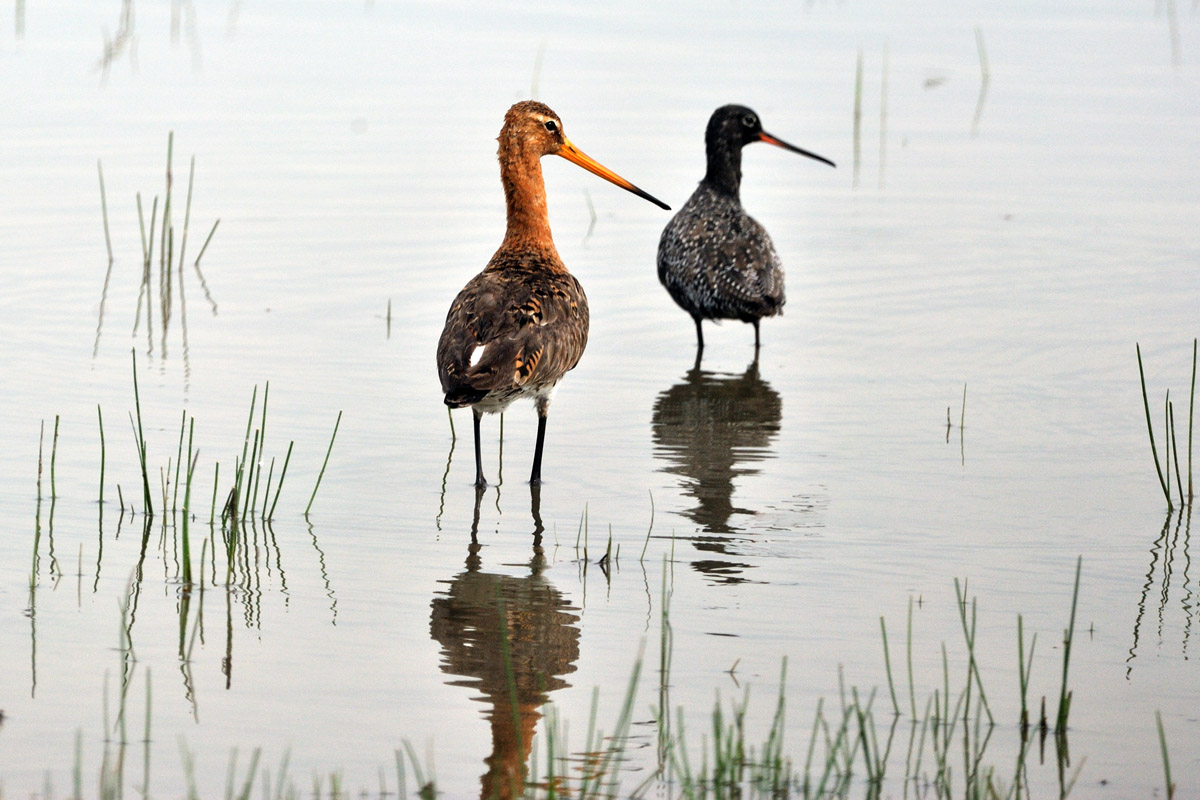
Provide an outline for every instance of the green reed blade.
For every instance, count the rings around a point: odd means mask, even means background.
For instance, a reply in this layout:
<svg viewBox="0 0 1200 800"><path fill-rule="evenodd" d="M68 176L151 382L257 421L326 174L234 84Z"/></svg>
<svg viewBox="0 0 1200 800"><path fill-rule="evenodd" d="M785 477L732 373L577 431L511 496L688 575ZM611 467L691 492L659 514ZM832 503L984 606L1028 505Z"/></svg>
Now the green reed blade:
<svg viewBox="0 0 1200 800"><path fill-rule="evenodd" d="M165 351L165 337L167 325L172 313L172 297L174 238L174 229L173 224L167 232L167 246L160 254L160 295L162 306L161 318L163 323L164 349Z"/></svg>
<svg viewBox="0 0 1200 800"><path fill-rule="evenodd" d="M172 515L177 511L178 494L180 481L180 471L183 460L183 442L185 430L187 429L187 412L185 409L181 415L181 422L175 462L175 472L173 480L173 491L171 507Z"/></svg>
<svg viewBox="0 0 1200 800"><path fill-rule="evenodd" d="M1171 484L1170 480L1171 448L1172 440L1170 435L1171 425L1170 419L1171 415L1170 409L1171 405L1169 397L1169 388L1166 393L1164 404L1164 438L1166 447L1166 451L1164 457L1164 465L1166 473L1167 498L1169 508L1172 506L1171 501Z"/></svg>
<svg viewBox="0 0 1200 800"><path fill-rule="evenodd" d="M169 458L168 463L165 469L160 466L160 488L162 500L163 517L162 522L163 530L165 534L167 520L168 496L168 484L171 480L167 477L170 473L171 461Z"/></svg>
<svg viewBox="0 0 1200 800"><path fill-rule="evenodd" d="M109 262L111 264L114 259L108 220L106 194L101 161L98 158L97 162L102 205L102 216Z"/></svg>
<svg viewBox="0 0 1200 800"><path fill-rule="evenodd" d="M398 791L397 796L401 798L408 797L406 777L402 752L398 747L393 752L396 765L398 785Z"/></svg>
<svg viewBox="0 0 1200 800"><path fill-rule="evenodd" d="M974 600L971 601L971 619L968 625L966 610L966 586L959 592L959 585L956 578L955 584L961 623L969 657L968 668L968 684L967 689L969 706L969 694L972 675L979 694L979 700L987 714L990 723L994 722L982 682L975 651L976 629L976 608Z"/></svg>
<svg viewBox="0 0 1200 800"><path fill-rule="evenodd" d="M1176 439L1173 403L1168 403L1168 409L1170 440L1177 482L1177 486L1181 505L1186 504L1185 494L1183 488L1179 460L1179 456L1178 445ZM1170 464L1168 464L1168 473L1170 468Z"/></svg>
<svg viewBox="0 0 1200 800"><path fill-rule="evenodd" d="M194 266L199 272L199 263L214 235L221 219L217 217L201 249L194 262ZM201 275L201 279L203 282L203 278Z"/></svg>
<svg viewBox="0 0 1200 800"><path fill-rule="evenodd" d="M424 771L421 767L420 762L410 741L403 738L402 743L413 769L415 779L417 783L417 789L418 795L424 797L428 788L434 785L431 772L429 781L426 781Z"/></svg>
<svg viewBox="0 0 1200 800"><path fill-rule="evenodd" d="M1175 785L1172 779L1167 745L1160 711L1155 710L1156 723L1162 758L1166 791L1166 797L1170 800L1175 797Z"/></svg>
<svg viewBox="0 0 1200 800"><path fill-rule="evenodd" d="M189 225L192 200L195 165L195 156L193 155L190 160L189 178L185 208L185 216L179 251L178 267L181 281L184 266L185 254Z"/></svg>
<svg viewBox="0 0 1200 800"><path fill-rule="evenodd" d="M41 488L43 468L44 419L40 423L39 436L39 450L37 466L37 499L34 542L30 581L31 594L35 586L40 558L39 554L41 531L41 516L42 492Z"/></svg>
<svg viewBox="0 0 1200 800"><path fill-rule="evenodd" d="M289 446L281 472L280 478L276 488L276 492L266 519L270 520L274 518L274 511L279 499L279 495L281 490L294 444L294 440L289 442Z"/></svg>
<svg viewBox="0 0 1200 800"><path fill-rule="evenodd" d="M643 562L653 528L655 513L655 509L652 490L647 493L649 494L651 509L651 514L650 521L639 560L639 564Z"/></svg>
<svg viewBox="0 0 1200 800"><path fill-rule="evenodd" d="M147 252L147 240L142 201L140 192L136 192L136 203L138 211L139 226L140 230L142 247L143 263L147 261L148 257Z"/></svg>
<svg viewBox="0 0 1200 800"><path fill-rule="evenodd" d="M247 769L245 780L242 789L236 800L249 800L254 781L261 752L261 748L255 748L252 754L250 764Z"/></svg>
<svg viewBox="0 0 1200 800"><path fill-rule="evenodd" d="M249 471L245 477L244 492L242 496L242 510L241 517L247 519L247 510L253 508L251 503L252 495L251 488L254 482L255 470L255 465L260 448L261 432L256 429L255 432L253 445L249 462Z"/></svg>
<svg viewBox="0 0 1200 800"><path fill-rule="evenodd" d="M190 585L192 581L192 574L190 552L189 525L191 515L190 500L194 472L198 459L198 451L192 458L187 469L186 486L184 496L183 516L181 529L182 539L183 582Z"/></svg>
<svg viewBox="0 0 1200 800"><path fill-rule="evenodd" d="M248 494L252 501L249 507L253 510L258 504L259 484L260 484L262 460L265 456L265 440L267 411L269 396L269 380L264 385L264 399L261 413L260 432L258 447L257 467L255 469L253 490Z"/></svg>
<svg viewBox="0 0 1200 800"><path fill-rule="evenodd" d="M244 473L247 461L247 457L251 439L250 437L254 415L257 404L257 385L255 385L252 394L252 400L250 410L248 416L241 459L237 464L235 472L235 484L239 498L243 493L243 485Z"/></svg>
<svg viewBox="0 0 1200 800"><path fill-rule="evenodd" d="M264 486L263 501L262 507L258 509L258 514L261 519L267 520L267 502L270 497L271 484L273 479L274 468L276 459L272 456L269 466L268 477ZM256 508L257 506L257 495L256 497Z"/></svg>
<svg viewBox="0 0 1200 800"><path fill-rule="evenodd" d="M1066 731L1071 695L1067 688L1069 664L1075 624L1082 560L1082 556L1078 556L1069 625L1064 634L1063 666L1062 679L1058 709L1056 717L1056 732L1062 733Z"/></svg>
<svg viewBox="0 0 1200 800"><path fill-rule="evenodd" d="M57 443L59 435L60 415L56 414L52 443L52 449L50 467L50 496L52 500L57 499L55 473L56 475L56 463Z"/></svg>
<svg viewBox="0 0 1200 800"><path fill-rule="evenodd" d="M887 680L894 711L897 716L901 713L898 704L895 690L888 644L885 618L881 614L880 623L883 649Z"/></svg>
<svg viewBox="0 0 1200 800"><path fill-rule="evenodd" d="M1193 497L1193 479L1192 460L1193 430L1195 402L1195 397L1197 366L1197 346L1198 338L1193 339L1193 366L1190 390L1188 437L1188 455L1187 459L1188 471L1188 503L1191 504Z"/></svg>
<svg viewBox="0 0 1200 800"><path fill-rule="evenodd" d="M915 688L912 653L913 635L913 600L910 594L908 602L906 641L906 655L909 691L910 693L910 709L913 721L915 722L917 718L917 710L915 698Z"/></svg>
<svg viewBox="0 0 1200 800"><path fill-rule="evenodd" d="M342 411L340 409L325 457L324 461L305 512L305 516L307 517L324 474L336 436L342 415Z"/></svg>
<svg viewBox="0 0 1200 800"><path fill-rule="evenodd" d="M158 221L157 211L159 198L156 194L152 203L152 213L149 230L148 244L145 252L144 279L147 283L147 289L149 283L153 256L155 236L155 228Z"/></svg>
<svg viewBox="0 0 1200 800"><path fill-rule="evenodd" d="M169 270L170 261L167 252L168 238L173 230L171 215L172 208L171 199L172 185L173 131L169 131L165 178L166 182L164 209L162 220L160 251L160 293L165 301L165 295L163 277Z"/></svg>
<svg viewBox="0 0 1200 800"><path fill-rule="evenodd" d="M1146 388L1143 365L1140 350L1140 344L1136 344L1140 380L1149 437L1155 466L1160 484L1168 505L1168 510L1172 510L1173 506L1171 502L1170 493L1167 482L1164 477L1159 461Z"/></svg>
<svg viewBox="0 0 1200 800"><path fill-rule="evenodd" d="M1021 705L1021 719L1020 724L1022 731L1027 730L1029 726L1029 718L1027 701L1028 689L1031 673L1034 650L1036 645L1036 633L1034 633L1030 646L1028 659L1027 661L1024 652L1024 645L1023 616L1018 614L1017 621L1018 643L1018 670Z"/></svg>
<svg viewBox="0 0 1200 800"><path fill-rule="evenodd" d="M144 493L143 497L146 516L153 516L153 507L148 474L146 446L140 409L140 396L137 378L136 359L136 352L131 348L133 367L133 376L137 422L135 432L137 440L140 463L142 472Z"/></svg>
<svg viewBox="0 0 1200 800"><path fill-rule="evenodd" d="M209 525L212 526L215 522L215 505L218 492L219 480L219 462L216 462L214 469L214 476L212 498L211 500Z"/></svg>

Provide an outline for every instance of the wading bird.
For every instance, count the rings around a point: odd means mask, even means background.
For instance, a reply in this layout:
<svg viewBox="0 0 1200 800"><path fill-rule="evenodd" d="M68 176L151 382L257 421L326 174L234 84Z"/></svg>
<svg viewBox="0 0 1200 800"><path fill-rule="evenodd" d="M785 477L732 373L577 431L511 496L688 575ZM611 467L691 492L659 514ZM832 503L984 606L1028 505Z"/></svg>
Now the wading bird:
<svg viewBox="0 0 1200 800"><path fill-rule="evenodd" d="M765 132L757 114L749 108L730 104L715 110L705 130L707 172L694 193L667 225L660 238L657 257L658 277L676 303L691 315L695 323L699 351L704 348L701 320L737 319L754 325L756 350L759 345L759 319L781 313L785 300L782 264L765 229L746 213L739 198L742 147L759 140L834 166L832 161L787 143Z"/></svg>
<svg viewBox="0 0 1200 800"><path fill-rule="evenodd" d="M544 104L525 100L510 107L500 133L498 157L507 206L506 237L483 271L468 282L451 304L437 350L438 371L447 407L472 407L477 487L486 485L481 463L480 422L482 414L500 412L519 397L534 399L539 423L530 483L540 483L542 455L548 409L554 388L565 373L576 366L586 346L589 323L588 304L581 285L565 268L552 241L540 157L555 154L665 209L669 207L581 152L565 136L560 118Z"/></svg>

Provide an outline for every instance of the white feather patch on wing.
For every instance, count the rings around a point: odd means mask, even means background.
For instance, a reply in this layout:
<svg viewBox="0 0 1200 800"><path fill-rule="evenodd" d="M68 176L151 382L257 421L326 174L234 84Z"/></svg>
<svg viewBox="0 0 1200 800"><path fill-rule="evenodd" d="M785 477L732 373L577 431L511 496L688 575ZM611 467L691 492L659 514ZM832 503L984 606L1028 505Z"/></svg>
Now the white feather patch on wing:
<svg viewBox="0 0 1200 800"><path fill-rule="evenodd" d="M472 350L469 357L469 365L472 367L476 366L481 359L488 345L479 346L477 344Z"/></svg>

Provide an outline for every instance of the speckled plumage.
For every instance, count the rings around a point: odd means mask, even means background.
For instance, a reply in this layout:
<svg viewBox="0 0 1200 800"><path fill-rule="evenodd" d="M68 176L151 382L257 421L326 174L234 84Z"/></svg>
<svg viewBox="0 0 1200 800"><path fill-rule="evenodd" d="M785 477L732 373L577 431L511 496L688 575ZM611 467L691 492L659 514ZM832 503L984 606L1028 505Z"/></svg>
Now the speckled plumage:
<svg viewBox="0 0 1200 800"><path fill-rule="evenodd" d="M664 230L659 241L657 261L659 279L677 304L694 318L699 348L703 348L702 320L737 319L754 325L756 348L759 343L759 319L780 314L786 301L782 263L766 230L745 212L740 200L741 149L750 142L763 141L833 165L830 161L782 141L764 132L756 113L742 106L728 105L715 110L706 129L707 173L693 194Z"/></svg>
<svg viewBox="0 0 1200 800"><path fill-rule="evenodd" d="M547 414L554 387L567 371L576 366L587 344L589 321L587 301L581 286L562 263L551 236L540 157L556 154L662 207L668 207L580 152L565 136L560 118L544 104L527 100L509 108L499 138L498 156L507 206L507 227L504 241L481 273L469 281L451 304L437 350L438 372L446 403L450 408L472 407L477 486L486 486L481 465L480 415L502 411L515 400L522 397L534 398L539 419L531 482L541 481L541 461Z"/></svg>
<svg viewBox="0 0 1200 800"><path fill-rule="evenodd" d="M783 268L773 244L765 229L745 212L737 195L723 193L703 182L662 232L658 252L658 276L671 297L692 316L707 320L734 319L749 322L781 313L785 301Z"/></svg>

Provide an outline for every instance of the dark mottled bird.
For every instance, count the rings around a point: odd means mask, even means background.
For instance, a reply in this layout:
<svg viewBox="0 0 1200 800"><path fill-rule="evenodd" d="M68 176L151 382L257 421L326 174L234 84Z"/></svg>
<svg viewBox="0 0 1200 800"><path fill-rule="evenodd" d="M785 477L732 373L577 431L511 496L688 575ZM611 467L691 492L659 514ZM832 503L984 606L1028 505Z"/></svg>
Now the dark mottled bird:
<svg viewBox="0 0 1200 800"><path fill-rule="evenodd" d="M726 105L713 112L705 132L707 171L695 192L664 229L659 244L657 260L659 278L673 299L694 318L699 350L704 348L701 320L737 319L754 325L756 349L759 344L759 319L781 313L785 300L782 264L765 229L746 213L739 198L742 147L759 140L834 166L832 161L787 143L765 132L757 113L743 106Z"/></svg>
<svg viewBox="0 0 1200 800"><path fill-rule="evenodd" d="M437 350L438 372L448 407L472 407L477 486L485 486L480 453L480 419L483 413L501 412L518 397L534 399L539 422L530 482L539 484L547 413L553 390L565 373L576 366L586 346L589 324L588 304L581 285L565 268L552 241L540 158L551 153L564 158L665 209L669 207L581 152L565 136L560 118L544 104L526 100L509 108L498 139L501 176L507 203L506 237L483 271L468 282L451 304Z"/></svg>

